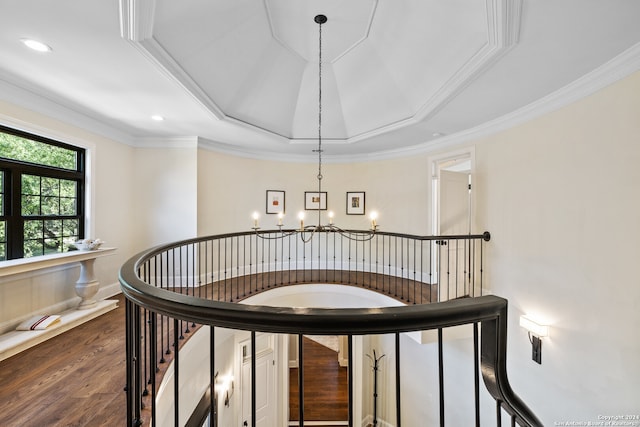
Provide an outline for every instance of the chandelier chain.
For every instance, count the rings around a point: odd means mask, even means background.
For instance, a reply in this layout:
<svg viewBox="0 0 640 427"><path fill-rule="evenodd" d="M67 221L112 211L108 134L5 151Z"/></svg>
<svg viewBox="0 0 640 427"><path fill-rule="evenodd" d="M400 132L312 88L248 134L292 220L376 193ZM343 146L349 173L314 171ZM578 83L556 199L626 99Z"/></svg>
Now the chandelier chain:
<svg viewBox="0 0 640 427"><path fill-rule="evenodd" d="M323 193L321 193L322 187L322 181L323 177L322 172L322 22L318 22L319 28L319 35L318 74L319 81L318 82L318 155L318 173L317 177L318 181L318 195L320 201ZM321 213L320 206L318 206L318 225L320 225Z"/></svg>
<svg viewBox="0 0 640 427"><path fill-rule="evenodd" d="M363 242L372 240L376 233L377 227L373 218L371 230L367 231L344 230L333 224L331 212L329 215L329 225L323 226L321 221L322 201L322 181L323 177L322 172L322 108L322 25L328 21L326 15L318 15L313 19L319 25L318 29L319 33L318 42L318 148L312 152L317 152L318 156L318 171L317 175L318 185L317 202L318 220L317 225L309 225L305 226L303 222L304 212L300 218L300 228L295 230L283 230L281 220L278 225L279 229L279 233L273 236L268 233L258 232L257 218L253 228L258 238L270 240L282 239L295 234L299 235L304 243L310 243L317 232L333 232L338 233L349 240ZM325 197L325 207L325 211L327 201Z"/></svg>

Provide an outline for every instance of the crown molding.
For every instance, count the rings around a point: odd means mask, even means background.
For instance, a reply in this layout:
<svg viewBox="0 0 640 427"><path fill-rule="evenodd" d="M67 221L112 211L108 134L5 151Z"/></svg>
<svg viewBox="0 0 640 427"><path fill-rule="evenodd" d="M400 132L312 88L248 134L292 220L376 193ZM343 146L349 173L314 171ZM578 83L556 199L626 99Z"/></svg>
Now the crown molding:
<svg viewBox="0 0 640 427"><path fill-rule="evenodd" d="M151 38L153 29L153 20L156 4L155 0L120 0L119 4L120 22L120 30L122 38L133 41L138 41Z"/></svg>
<svg viewBox="0 0 640 427"><path fill-rule="evenodd" d="M322 159L327 163L362 162L384 160L432 153L449 149L453 149L491 135L517 126L576 102L640 70L640 42L603 65L566 86L550 94L515 111L470 129L407 147L364 154L336 155L325 154ZM218 143L210 143L206 148L211 150L249 157L268 160L293 161L303 161L302 156L298 156L269 153L259 153L255 151L244 150L240 152L234 148L223 147ZM307 156L304 161L309 161Z"/></svg>
<svg viewBox="0 0 640 427"><path fill-rule="evenodd" d="M176 83L188 94L216 119L225 119L225 114L218 106L206 93L157 41L153 36L155 5L155 0L120 0L120 17L121 37L128 41L149 60L168 78Z"/></svg>
<svg viewBox="0 0 640 427"><path fill-rule="evenodd" d="M131 135L73 108L63 99L45 92L41 87L25 87L23 82L19 85L11 81L11 77L3 75L0 78L0 92L3 96L0 101L5 101L19 107L48 117L61 122L126 145L134 146L134 142ZM13 117L6 115L0 115L0 120L12 127L56 139L63 140L76 145L87 147L87 142L74 136Z"/></svg>
<svg viewBox="0 0 640 427"><path fill-rule="evenodd" d="M479 76L498 61L518 42L519 36L523 0L486 0L486 25L487 43L474 54L446 81L442 84L412 116L344 139L341 143L350 144L355 143L418 123L431 117L436 114ZM155 0L120 0L120 18L121 36L130 42L167 77L175 82L214 117L220 120L230 121L246 128L268 133L273 136L284 137L275 132L228 116L189 74L164 48L153 36ZM364 40L368 35L378 4L378 0L374 1L365 35L331 62L336 62ZM300 56L275 34L270 10L265 0L262 5L265 9L272 37L288 51Z"/></svg>
<svg viewBox="0 0 640 427"><path fill-rule="evenodd" d="M477 139L509 129L574 103L640 70L640 43L637 43L616 57L578 79L554 92L519 109L475 127L437 140L435 144L430 142L423 145L426 150L432 151L431 147L438 145L453 146L466 142L473 139Z"/></svg>
<svg viewBox="0 0 640 427"><path fill-rule="evenodd" d="M168 138L164 137L146 137L136 138L134 142L135 148L147 149L170 148L197 148L199 144L199 137L195 136L185 136L181 137L172 137Z"/></svg>

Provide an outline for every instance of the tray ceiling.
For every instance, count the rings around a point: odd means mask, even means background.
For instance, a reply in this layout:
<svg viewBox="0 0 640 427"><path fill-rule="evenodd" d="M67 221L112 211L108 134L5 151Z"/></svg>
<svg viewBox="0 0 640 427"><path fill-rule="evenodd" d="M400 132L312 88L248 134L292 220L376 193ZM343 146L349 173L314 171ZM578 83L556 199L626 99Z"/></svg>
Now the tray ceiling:
<svg viewBox="0 0 640 427"><path fill-rule="evenodd" d="M59 106L100 124L103 133L111 127L132 144L160 144L166 139L194 138L220 148L262 155L296 156L310 153L318 132L318 26L312 19L321 12L329 18L322 27L323 43L322 93L323 135L329 145L326 156L367 156L435 147L523 109L568 87L623 56L629 73L636 64L640 28L635 17L640 16L640 2L620 0L602 2L597 0L544 2L537 0L260 0L123 0L117 2L81 2L70 0L51 2L1 0L0 48L6 55L0 66L0 81L48 100L34 109ZM16 41L25 37L38 38L54 49L44 55L29 51ZM15 96L21 104L32 107L29 96ZM166 118L159 124L149 119L153 113Z"/></svg>

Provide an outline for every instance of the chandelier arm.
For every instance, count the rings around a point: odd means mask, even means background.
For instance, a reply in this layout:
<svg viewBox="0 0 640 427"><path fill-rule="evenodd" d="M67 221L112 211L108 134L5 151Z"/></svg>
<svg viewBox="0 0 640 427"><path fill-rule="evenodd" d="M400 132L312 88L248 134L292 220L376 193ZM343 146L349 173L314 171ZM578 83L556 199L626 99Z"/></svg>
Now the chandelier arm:
<svg viewBox="0 0 640 427"><path fill-rule="evenodd" d="M332 224L325 227L330 231L339 233L342 236L350 240L363 242L372 240L377 230L373 229L368 231L354 231L344 230Z"/></svg>
<svg viewBox="0 0 640 427"><path fill-rule="evenodd" d="M286 232L282 232L279 234L275 236L267 236L263 235L266 233L258 233L257 229L256 228L255 233L259 238L266 240L277 240L282 239L296 234L299 232L296 230Z"/></svg>
<svg viewBox="0 0 640 427"><path fill-rule="evenodd" d="M309 243L313 238L317 229L317 227L312 227L314 228L309 228L311 229L311 233L307 239L305 239L305 235L303 234L307 231L306 230L302 230L298 232L300 235L301 239L303 242L304 243Z"/></svg>

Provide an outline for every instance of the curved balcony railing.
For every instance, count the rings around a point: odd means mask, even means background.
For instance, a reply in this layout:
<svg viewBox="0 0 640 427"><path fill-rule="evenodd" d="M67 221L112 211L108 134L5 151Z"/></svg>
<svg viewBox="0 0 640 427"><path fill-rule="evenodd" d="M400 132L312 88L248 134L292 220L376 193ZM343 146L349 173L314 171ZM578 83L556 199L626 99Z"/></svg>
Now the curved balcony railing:
<svg viewBox="0 0 640 427"><path fill-rule="evenodd" d="M121 268L120 281L126 298L127 328L127 425L200 425L207 416L211 425L218 425L218 403L215 388L219 349L215 346L218 327L250 332L251 342L250 412L246 418L247 425L256 425L256 333L291 334L298 336L299 384L303 384L303 335L346 335L348 344L349 399L348 426L364 414L354 414L353 395L360 385L354 385L353 366L353 342L357 337L392 333L395 337L395 415L391 425L402 426L402 380L400 364L400 334L413 331L437 330L439 393L438 417L440 425L445 425L445 399L443 377L443 330L460 325L470 325L473 331L474 401L472 419L480 426L481 414L479 378L481 374L487 390L496 403L495 417L499 426L503 413L510 417L513 425L534 426L542 425L510 388L506 373L507 301L495 296L482 296L484 246L490 234L458 236L415 236L391 233L375 233L371 238L354 240L340 233L329 231L316 232L314 238L306 242L293 233L278 230L219 235L182 241L144 251L131 259ZM336 283L359 287L386 294L402 302L403 306L343 309L275 307L237 304L240 300L274 288L305 283ZM209 326L208 364L208 382L196 398L190 397L188 402L181 396L182 384L189 379L181 377L180 355L184 338L201 326ZM161 419L166 412L157 406L159 383L171 360L172 387L171 420ZM304 425L305 415L304 386L299 386L298 425Z"/></svg>

